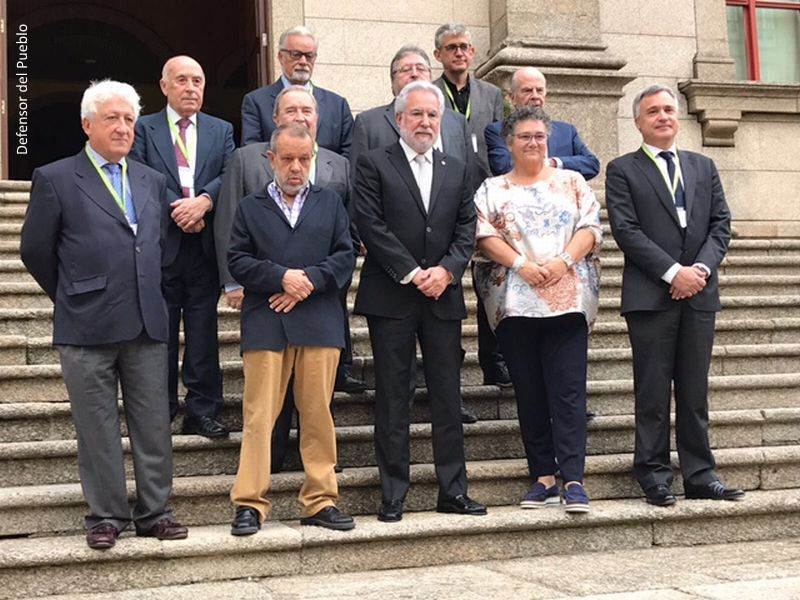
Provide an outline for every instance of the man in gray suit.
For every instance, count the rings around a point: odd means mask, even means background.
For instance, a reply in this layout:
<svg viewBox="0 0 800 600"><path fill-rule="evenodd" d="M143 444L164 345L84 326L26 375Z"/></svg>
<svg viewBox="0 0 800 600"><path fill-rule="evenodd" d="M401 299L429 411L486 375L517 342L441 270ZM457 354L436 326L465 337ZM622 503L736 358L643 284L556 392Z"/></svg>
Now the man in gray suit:
<svg viewBox="0 0 800 600"><path fill-rule="evenodd" d="M476 52L469 30L462 23L447 23L440 26L435 33L435 45L434 56L442 65L444 74L433 82L443 93L446 99L446 105L466 118L469 126L473 148L476 152L478 172L480 181L491 176L484 133L486 126L495 121L502 120L504 116L502 92L499 88L487 82L479 80L469 71Z"/></svg>

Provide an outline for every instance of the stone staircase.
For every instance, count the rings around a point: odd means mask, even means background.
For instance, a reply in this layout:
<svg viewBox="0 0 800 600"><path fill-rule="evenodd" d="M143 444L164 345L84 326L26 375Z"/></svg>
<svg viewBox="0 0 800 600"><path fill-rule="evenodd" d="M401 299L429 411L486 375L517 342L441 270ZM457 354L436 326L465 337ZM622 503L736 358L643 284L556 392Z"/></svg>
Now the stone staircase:
<svg viewBox="0 0 800 600"><path fill-rule="evenodd" d="M586 485L593 501L590 515L569 517L562 510L522 511L515 506L528 483L512 392L481 384L471 283L465 279L471 315L463 329L467 355L461 379L464 401L482 420L464 427L471 495L491 506L488 517L474 518L433 513L436 494L425 389L419 389L412 410L412 485L403 522L382 525L374 517L380 497L372 440L372 390L362 395L336 394L334 401L339 453L341 507L357 515L357 529L346 534L298 526L296 496L302 479L295 456L290 471L273 476L273 519L255 536L238 540L227 533L232 511L228 497L237 463L240 432L221 442L177 434L173 438L175 475L173 505L178 519L192 526L188 540L166 543L126 536L107 553L87 549L81 530L85 509L77 476L76 444L57 355L50 345L52 306L18 261L19 233L28 197L29 182L0 182L0 539L0 599L115 590L278 575L408 567L538 555L669 545L709 544L800 535L800 240L735 240L721 271L723 313L719 313L710 387L711 437L722 478L749 491L743 503L681 502L670 510L645 505L630 474L633 444L633 404L630 355L624 323L618 315L622 257L609 234L604 245L601 308L589 351L589 404L599 416L589 425ZM240 431L242 382L237 312L219 307L221 351L226 397L222 420ZM352 317L356 375L375 382L365 321Z"/></svg>

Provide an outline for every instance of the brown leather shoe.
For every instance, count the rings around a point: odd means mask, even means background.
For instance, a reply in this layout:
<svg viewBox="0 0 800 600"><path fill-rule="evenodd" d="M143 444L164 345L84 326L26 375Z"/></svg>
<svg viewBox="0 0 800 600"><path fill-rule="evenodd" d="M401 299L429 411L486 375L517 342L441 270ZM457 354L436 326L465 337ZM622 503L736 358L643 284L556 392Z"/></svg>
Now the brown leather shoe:
<svg viewBox="0 0 800 600"><path fill-rule="evenodd" d="M160 540L175 540L188 538L188 529L176 521L171 517L163 517L148 529L140 529L137 525L136 532L137 537L154 537Z"/></svg>
<svg viewBox="0 0 800 600"><path fill-rule="evenodd" d="M118 532L115 526L107 522L102 522L87 530L86 537L87 545L93 549L107 549L112 548L115 544L118 536Z"/></svg>

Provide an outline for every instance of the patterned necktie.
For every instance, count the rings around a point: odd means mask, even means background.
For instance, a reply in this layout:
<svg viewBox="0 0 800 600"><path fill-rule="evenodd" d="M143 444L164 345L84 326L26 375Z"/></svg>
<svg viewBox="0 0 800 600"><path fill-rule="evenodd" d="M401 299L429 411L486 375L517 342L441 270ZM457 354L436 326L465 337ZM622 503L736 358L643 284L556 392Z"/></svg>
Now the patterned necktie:
<svg viewBox="0 0 800 600"><path fill-rule="evenodd" d="M670 180L670 187L675 179L675 165L673 159L673 153L670 151L662 151L657 155L666 161L669 180ZM679 179L677 188L674 193L674 200L676 207L685 209L685 193L682 180Z"/></svg>
<svg viewBox="0 0 800 600"><path fill-rule="evenodd" d="M136 223L136 216L130 193L126 193L123 199L123 195L121 172L121 166L116 163L105 163L102 167L110 177L111 183L118 196L122 198L125 206L125 214L128 221L130 224Z"/></svg>
<svg viewBox="0 0 800 600"><path fill-rule="evenodd" d="M177 123L179 130L179 134L180 138L183 143L183 147L188 149L186 134L187 128L191 125L191 121L187 118L181 118ZM175 155L178 167L184 167L188 168L189 164L181 149L177 139L176 140L174 146ZM182 187L181 190L184 198L191 196L190 189L189 187Z"/></svg>

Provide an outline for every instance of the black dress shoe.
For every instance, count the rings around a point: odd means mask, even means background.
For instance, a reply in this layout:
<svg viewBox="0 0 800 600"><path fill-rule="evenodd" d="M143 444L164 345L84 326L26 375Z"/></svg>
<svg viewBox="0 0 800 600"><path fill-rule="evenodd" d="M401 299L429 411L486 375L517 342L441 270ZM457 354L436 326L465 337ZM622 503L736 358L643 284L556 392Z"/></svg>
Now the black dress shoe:
<svg viewBox="0 0 800 600"><path fill-rule="evenodd" d="M485 506L473 500L466 495L459 495L450 497L440 497L437 503L436 511L442 513L453 513L457 514L478 516L487 514L487 510Z"/></svg>
<svg viewBox="0 0 800 600"><path fill-rule="evenodd" d="M182 434L187 435L193 434L209 438L221 438L228 437L230 432L226 427L211 417L205 416L194 417L190 416L186 416L183 421Z"/></svg>
<svg viewBox="0 0 800 600"><path fill-rule="evenodd" d="M379 521L386 522L396 522L402 520L403 510L403 500L393 500L391 501L382 501L377 517Z"/></svg>
<svg viewBox="0 0 800 600"><path fill-rule="evenodd" d="M646 500L649 503L658 506L664 507L674 505L677 500L675 496L667 485L662 484L658 484L645 490Z"/></svg>
<svg viewBox="0 0 800 600"><path fill-rule="evenodd" d="M462 400L460 406L460 411L461 419L462 423L470 424L475 423L479 420L476 415L467 409Z"/></svg>
<svg viewBox="0 0 800 600"><path fill-rule="evenodd" d="M714 481L707 485L695 486L688 484L684 484L685 496L688 499L703 499L720 500L735 501L743 499L745 494L742 489L729 488L719 481Z"/></svg>
<svg viewBox="0 0 800 600"><path fill-rule="evenodd" d="M484 376L483 385L495 385L502 388L507 388L512 387L513 384L506 365L504 362L499 362L494 364L491 368L484 371Z"/></svg>
<svg viewBox="0 0 800 600"><path fill-rule="evenodd" d="M347 373L342 376L335 379L334 391L341 392L345 392L351 394L357 394L365 392L367 389L367 384L362 380L358 379Z"/></svg>
<svg viewBox="0 0 800 600"><path fill-rule="evenodd" d="M342 512L334 506L329 506L322 509L315 514L311 516L300 519L301 525L310 526L318 526L335 530L352 530L355 526L354 519L349 515Z"/></svg>
<svg viewBox="0 0 800 600"><path fill-rule="evenodd" d="M236 510L235 517L231 527L231 535L236 536L243 536L255 534L261 527L259 514L257 510L248 506L239 506Z"/></svg>

